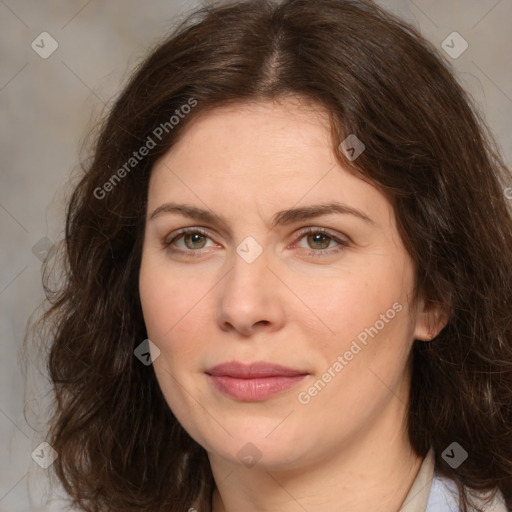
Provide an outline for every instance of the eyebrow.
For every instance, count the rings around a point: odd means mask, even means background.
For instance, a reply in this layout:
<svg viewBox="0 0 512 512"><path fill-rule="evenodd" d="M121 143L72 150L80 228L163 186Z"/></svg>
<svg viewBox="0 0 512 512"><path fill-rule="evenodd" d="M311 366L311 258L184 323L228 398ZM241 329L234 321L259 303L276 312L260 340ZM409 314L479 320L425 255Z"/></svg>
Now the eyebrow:
<svg viewBox="0 0 512 512"><path fill-rule="evenodd" d="M324 203L289 209L279 211L273 216L270 230L279 225L288 225L322 216L334 214L340 214L351 215L356 217L371 225L376 226L376 222L363 212L348 205L333 201L328 203ZM149 220L164 213L171 213L180 214L191 219L222 226L227 231L229 231L228 224L224 217L213 212L190 205L172 202L168 202L156 208L150 215Z"/></svg>

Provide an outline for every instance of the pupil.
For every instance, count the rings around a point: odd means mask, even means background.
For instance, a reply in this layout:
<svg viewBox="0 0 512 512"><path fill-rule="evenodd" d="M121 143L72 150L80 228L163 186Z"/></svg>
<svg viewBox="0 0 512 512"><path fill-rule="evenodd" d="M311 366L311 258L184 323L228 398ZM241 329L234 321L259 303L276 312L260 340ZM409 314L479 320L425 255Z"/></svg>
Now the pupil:
<svg viewBox="0 0 512 512"><path fill-rule="evenodd" d="M195 234L188 235L191 240L192 245L194 245L199 242L200 242L200 240L203 236L202 234L198 233L193 233ZM198 239L199 237L199 241Z"/></svg>
<svg viewBox="0 0 512 512"><path fill-rule="evenodd" d="M322 238L326 238L326 235L325 235L321 233L317 233L317 234L312 235L314 245L315 244L320 243L320 244L322 243L321 240ZM324 243L325 245L325 242Z"/></svg>

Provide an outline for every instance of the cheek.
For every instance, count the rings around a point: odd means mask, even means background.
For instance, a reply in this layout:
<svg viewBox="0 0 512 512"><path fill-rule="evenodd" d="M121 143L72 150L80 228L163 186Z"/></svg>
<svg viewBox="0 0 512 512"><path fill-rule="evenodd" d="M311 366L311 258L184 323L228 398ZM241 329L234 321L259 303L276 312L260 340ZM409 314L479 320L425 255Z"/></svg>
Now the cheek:
<svg viewBox="0 0 512 512"><path fill-rule="evenodd" d="M342 356L342 365L331 391L335 393L343 391L371 402L373 397L384 391L382 381L394 385L401 376L405 366L412 341L411 324L409 320L408 299L409 289L405 285L410 283L408 279L410 268L388 260L376 260L375 264L370 264L341 277L324 282L323 291L317 290L309 298L317 304L312 309L317 312L322 323L316 322L316 333L321 329L328 333L322 336L314 335L313 328L307 337L315 341L314 349L321 354L327 371Z"/></svg>
<svg viewBox="0 0 512 512"><path fill-rule="evenodd" d="M193 309L205 292L190 285L189 279L185 284L183 277L181 280L175 275L169 273L167 268L157 263L153 264L149 258L142 261L139 279L139 289L144 319L148 337L160 349L160 356L154 360L153 366L159 385L170 408L177 417L183 418L192 406L187 400L187 394L182 392L182 385L187 389L193 389L193 376L191 372L197 368L197 355L200 351L200 338L197 334L200 328L195 321L198 309Z"/></svg>
<svg viewBox="0 0 512 512"><path fill-rule="evenodd" d="M300 322L304 324L304 305L315 315L307 314L315 321L312 325L318 330L326 331L327 336L323 339L328 340L334 334L340 340L347 340L351 339L361 332L379 322L378 327L383 323L379 315L389 313L386 317L392 324L396 311L393 307L394 302L403 305L408 292L402 288L404 270L398 274L384 265L380 265L376 269L366 264L365 268L355 269L350 272L323 279L312 286L307 286L298 280L293 290L302 302L298 307L302 310Z"/></svg>
<svg viewBox="0 0 512 512"><path fill-rule="evenodd" d="M148 335L163 342L174 332L187 324L187 316L192 313L204 294L206 287L204 281L192 276L185 278L175 272L171 272L167 263L149 255L142 260L139 278L139 291L143 313Z"/></svg>
<svg viewBox="0 0 512 512"><path fill-rule="evenodd" d="M148 337L159 345L158 341L162 339L165 332L172 327L172 311L174 311L173 304L169 304L169 294L166 286L161 286L161 282L156 273L149 270L147 266L142 265L139 281L139 290L142 309Z"/></svg>
<svg viewBox="0 0 512 512"><path fill-rule="evenodd" d="M169 374L178 378L180 382L192 378L192 373L198 371L201 355L204 351L204 344L208 342L204 335L205 332L212 332L211 325L213 312L208 309L208 293L212 287L203 277L171 272L166 264L152 265L148 262L142 264L139 281L140 298L148 337L160 349L160 356L154 362L154 368L158 379L167 399L172 399L176 391L169 381Z"/></svg>

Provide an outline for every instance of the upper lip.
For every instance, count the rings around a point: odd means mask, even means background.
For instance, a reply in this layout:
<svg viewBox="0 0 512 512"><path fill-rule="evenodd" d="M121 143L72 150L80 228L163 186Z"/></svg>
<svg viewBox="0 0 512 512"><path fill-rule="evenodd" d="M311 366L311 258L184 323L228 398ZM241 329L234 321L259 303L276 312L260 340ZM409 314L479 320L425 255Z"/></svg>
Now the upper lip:
<svg viewBox="0 0 512 512"><path fill-rule="evenodd" d="M206 374L217 376L227 376L237 378L252 378L278 376L289 376L306 375L308 372L303 371L268 362L259 361L248 364L235 361L220 364L206 370Z"/></svg>

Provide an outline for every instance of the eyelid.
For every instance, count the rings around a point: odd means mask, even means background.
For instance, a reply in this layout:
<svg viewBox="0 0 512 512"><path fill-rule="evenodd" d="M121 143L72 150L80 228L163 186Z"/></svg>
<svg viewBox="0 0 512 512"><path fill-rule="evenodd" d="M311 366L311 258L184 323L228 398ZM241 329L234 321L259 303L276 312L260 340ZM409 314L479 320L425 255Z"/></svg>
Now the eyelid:
<svg viewBox="0 0 512 512"><path fill-rule="evenodd" d="M165 244L169 244L182 235L192 232L197 232L204 235L213 240L213 238L206 228L199 227L195 226L188 227L182 228L172 232L164 237L163 242Z"/></svg>
<svg viewBox="0 0 512 512"><path fill-rule="evenodd" d="M338 233L327 228L321 227L316 227L313 226L304 228L300 229L295 236L300 238L306 234L319 232L324 234L341 243L346 242L347 244L352 242L348 236L344 234ZM345 240L341 239L343 236Z"/></svg>
<svg viewBox="0 0 512 512"><path fill-rule="evenodd" d="M218 245L211 233L205 228L193 226L183 228L171 233L162 239L162 245L164 249L174 253L186 255L201 255L202 252L212 247L208 247L195 250L175 248L175 249L172 248L172 244L186 235L192 233L198 233L209 239L213 244Z"/></svg>
<svg viewBox="0 0 512 512"><path fill-rule="evenodd" d="M310 255L314 255L323 256L332 255L346 248L352 244L352 240L347 235L334 232L327 228L316 226L310 226L300 229L294 236L295 240L287 248L293 247L306 235L310 233L322 233L337 243L337 247L326 249L317 249L299 248L306 252ZM162 240L162 244L165 249L169 249L172 243L183 236L189 233L197 233L201 234L215 243L217 243L211 235L207 228L203 228L198 226L191 226L183 228L171 233ZM202 248L197 250L191 250L175 249L174 252L185 254L201 254L202 251L208 248Z"/></svg>
<svg viewBox="0 0 512 512"><path fill-rule="evenodd" d="M327 228L322 227L318 226L309 226L300 229L294 236L301 236L308 233L313 232L321 232L333 237L334 238L341 236L345 237L347 240L347 242L352 242L350 238L345 234L339 234ZM200 226L192 226L188 227L182 228L176 231L171 233L164 238L165 242L171 238L171 240L180 235L185 234L189 232L193 232L197 231L213 239L208 229Z"/></svg>

